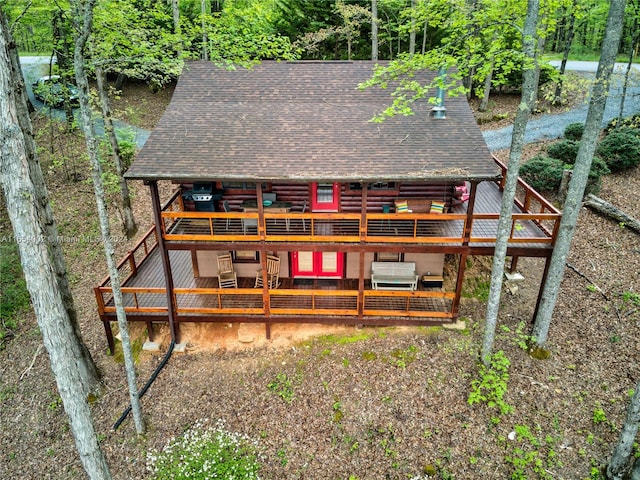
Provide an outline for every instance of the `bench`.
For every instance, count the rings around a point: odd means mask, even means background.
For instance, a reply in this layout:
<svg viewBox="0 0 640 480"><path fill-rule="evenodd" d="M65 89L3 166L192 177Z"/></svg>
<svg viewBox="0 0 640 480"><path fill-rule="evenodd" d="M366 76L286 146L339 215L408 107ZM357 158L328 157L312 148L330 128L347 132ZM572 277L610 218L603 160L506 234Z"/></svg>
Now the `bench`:
<svg viewBox="0 0 640 480"><path fill-rule="evenodd" d="M402 213L402 211L413 213L437 213L446 213L446 203L440 201L421 198L403 198L405 199L397 198L394 202L396 213ZM439 208L435 210L432 208L434 204L439 206ZM406 204L404 209L398 205Z"/></svg>
<svg viewBox="0 0 640 480"><path fill-rule="evenodd" d="M378 290L410 290L412 291L417 289L419 275L416 274L415 262L372 262L371 278L372 288Z"/></svg>

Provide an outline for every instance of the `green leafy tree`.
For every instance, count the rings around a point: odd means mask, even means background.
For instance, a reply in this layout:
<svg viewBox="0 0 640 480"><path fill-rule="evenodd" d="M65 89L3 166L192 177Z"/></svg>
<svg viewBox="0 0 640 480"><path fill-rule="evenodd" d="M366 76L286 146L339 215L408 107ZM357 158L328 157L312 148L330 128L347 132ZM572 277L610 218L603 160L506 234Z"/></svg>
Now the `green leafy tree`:
<svg viewBox="0 0 640 480"><path fill-rule="evenodd" d="M238 64L247 66L262 59L296 59L297 55L288 37L278 33L274 23L277 16L272 4L256 1L245 4L238 2L225 2L222 11L218 12L201 14L200 23L193 22L188 26L184 25L183 30L187 38L186 43L192 47L189 55L193 58L199 57L198 52L193 46L197 44L197 39L203 25L206 30L207 42L207 55L210 60L216 63L229 65Z"/></svg>

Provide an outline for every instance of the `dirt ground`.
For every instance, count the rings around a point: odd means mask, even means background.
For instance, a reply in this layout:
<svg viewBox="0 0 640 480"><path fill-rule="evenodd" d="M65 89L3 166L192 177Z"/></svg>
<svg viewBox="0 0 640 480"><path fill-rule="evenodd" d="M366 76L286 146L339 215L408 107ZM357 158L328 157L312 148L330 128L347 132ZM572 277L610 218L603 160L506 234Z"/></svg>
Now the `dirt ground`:
<svg viewBox="0 0 640 480"><path fill-rule="evenodd" d="M101 245L88 242L64 245L84 340L103 374L104 394L92 404L95 426L114 479L146 479L146 452L161 447L201 418L224 419L228 429L254 437L263 452L262 479L406 479L410 478L503 479L517 472L517 459L522 458L523 478L597 479L597 469L605 464L619 432L629 398L640 371L640 281L640 238L634 232L583 208L578 225L558 301L549 338L550 359L534 360L519 345L527 334L544 265L540 259L519 259L518 268L525 280L504 285L496 350L503 350L511 362L506 400L515 409L502 416L489 406L467 403L473 379L478 378L477 357L486 306L481 299L491 266L487 259L471 259L461 314L467 326L461 331L438 328L370 328L273 325L271 341L264 339L264 326L220 325L216 330L195 325L181 327L188 353L174 354L143 398L142 405L148 432L137 438L130 417L115 431L113 426L129 403L122 363L107 354L106 338L97 316L92 287L107 273ZM0 353L0 478L33 479L85 478L32 312L26 312L13 338ZM83 161L78 159L81 181L66 181L65 172L43 153L43 162L61 234L97 233L93 196ZM640 170L605 177L600 196L637 216L640 205ZM130 86L115 107L122 112L125 106L148 105L138 124L151 128L170 95L153 95L141 86ZM159 353L140 352L137 365L138 383L142 387L160 362L168 346L166 334ZM135 211L142 233L151 225L148 193L143 185L133 181ZM10 234L5 212L0 215L0 236ZM131 335L140 342L146 338L142 327L134 326ZM527 426L534 440L510 434ZM123 254L134 244L123 240L117 243L118 254ZM56 144L66 146L65 155L75 154L67 139ZM507 108L496 97L494 107L498 113ZM57 136L50 132L40 138L41 145Z"/></svg>

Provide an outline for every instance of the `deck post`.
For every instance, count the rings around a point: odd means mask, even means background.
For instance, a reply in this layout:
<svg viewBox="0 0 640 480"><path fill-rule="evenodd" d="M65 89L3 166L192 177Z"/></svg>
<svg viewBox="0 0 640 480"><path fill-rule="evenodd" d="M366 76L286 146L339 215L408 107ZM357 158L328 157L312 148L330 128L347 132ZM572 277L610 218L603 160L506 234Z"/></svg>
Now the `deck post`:
<svg viewBox="0 0 640 480"><path fill-rule="evenodd" d="M533 315L530 322L533 325L537 316L538 311L544 289L547 279L547 277L550 265L551 255L545 257L545 265L542 277L539 288L539 293L537 299L536 304Z"/></svg>
<svg viewBox="0 0 640 480"><path fill-rule="evenodd" d="M178 335L179 335L178 329L175 322L174 288L169 255L164 240L162 226L161 207L158 188L157 181L148 181L150 189L156 229L156 235L164 272L167 301L167 313L172 341L179 343Z"/></svg>
<svg viewBox="0 0 640 480"><path fill-rule="evenodd" d="M358 298L357 302L358 316L361 320L363 318L364 306L364 288L365 290L364 272L365 252L360 250L359 257L359 269L358 292Z"/></svg>
<svg viewBox="0 0 640 480"><path fill-rule="evenodd" d="M477 182L471 182L471 186L467 208L467 216L464 227L463 236L463 245L468 246L470 239L473 226L473 213L475 205L476 196L477 190Z"/></svg>
<svg viewBox="0 0 640 480"><path fill-rule="evenodd" d="M115 345L113 333L110 321L105 319L102 319L105 332L108 341L109 351L112 356L115 354Z"/></svg>
<svg viewBox="0 0 640 480"><path fill-rule="evenodd" d="M467 254L465 253L460 255L456 285L455 297L454 297L452 305L452 314L454 320L458 317L463 284L466 265Z"/></svg>

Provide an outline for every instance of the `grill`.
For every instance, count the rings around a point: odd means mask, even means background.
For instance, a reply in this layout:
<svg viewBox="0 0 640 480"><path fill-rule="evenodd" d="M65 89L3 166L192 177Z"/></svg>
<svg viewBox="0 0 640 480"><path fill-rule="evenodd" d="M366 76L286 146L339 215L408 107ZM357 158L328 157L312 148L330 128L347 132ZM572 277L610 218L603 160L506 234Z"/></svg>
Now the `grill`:
<svg viewBox="0 0 640 480"><path fill-rule="evenodd" d="M194 202L196 211L208 211L206 212L216 211L215 205L215 201L221 199L223 195L223 191L215 191L214 188L213 183L194 183L193 187L189 193L191 198Z"/></svg>

